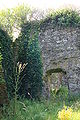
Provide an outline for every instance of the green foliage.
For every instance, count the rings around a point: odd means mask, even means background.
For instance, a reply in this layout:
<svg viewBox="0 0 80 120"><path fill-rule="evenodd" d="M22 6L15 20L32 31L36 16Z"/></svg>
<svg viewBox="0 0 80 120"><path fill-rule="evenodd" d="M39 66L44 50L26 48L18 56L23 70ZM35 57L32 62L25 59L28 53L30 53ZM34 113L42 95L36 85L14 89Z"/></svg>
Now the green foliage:
<svg viewBox="0 0 80 120"><path fill-rule="evenodd" d="M23 44L22 51L19 52L19 61L23 63L27 63L27 65L24 71L22 72L21 77L24 76L23 80L22 81L22 86L20 90L19 89L20 94L22 94L26 97L28 97L32 99L35 98L40 98L42 87L42 67L41 58L39 46L38 39L38 33L37 28L39 28L32 23L28 23L24 25L23 24L22 32L23 30L23 34L21 34L20 39L21 43ZM23 87L24 89L22 92Z"/></svg>
<svg viewBox="0 0 80 120"><path fill-rule="evenodd" d="M2 69L2 60L1 47L1 42L0 45L0 83L6 82L4 80Z"/></svg>
<svg viewBox="0 0 80 120"><path fill-rule="evenodd" d="M60 88L57 92L56 95L60 98L62 99L60 100L64 100L68 99L68 88L63 86L61 87Z"/></svg>
<svg viewBox="0 0 80 120"><path fill-rule="evenodd" d="M13 119L18 120L48 120L48 119L52 120L56 120L57 118L57 113L58 109L62 107L62 103L58 102L60 103L55 102L55 103L52 101L47 101L45 100L40 102L34 101L30 102L32 101L25 100L21 100L23 101L18 101L16 105L17 109L16 113L17 112L16 116L13 116L13 106L14 102L12 100L9 107L8 109L7 107L7 110L8 114L3 113L5 114L4 115L1 120L7 120L11 119L9 120L15 120Z"/></svg>
<svg viewBox="0 0 80 120"><path fill-rule="evenodd" d="M16 68L18 60L17 61L18 56L17 58L17 53L19 48L18 47L18 42L17 45L15 41L13 44L13 36L14 38L13 33L14 29L18 29L17 30L21 27L22 24L26 22L27 18L26 20L26 16L30 11L30 10L27 6L23 5L19 6L15 8L3 10L0 11L0 29L1 27L0 32L0 49L3 59L1 63L0 62L0 66L2 66L3 67L4 77L5 80L7 85L8 93L10 98L13 97L15 89L15 85L16 73ZM0 57L1 59L1 54ZM2 29L4 30L1 30ZM4 32L5 31L7 32Z"/></svg>
<svg viewBox="0 0 80 120"><path fill-rule="evenodd" d="M7 107L4 106L2 119L0 120L50 120L48 119L53 120L57 120L58 118L58 113L61 109L62 111L62 109L65 104L70 107L72 107L75 114L74 114L76 119L77 116L79 112L79 116L80 114L80 98L73 101L67 102L69 101L64 101L57 98L54 100L55 99L50 100L46 101L48 100L34 101L32 101L24 99L20 100L20 101L18 100L16 104L16 114L17 115L13 116L13 111L14 101L10 101L9 107L5 108ZM7 113L4 112L7 110Z"/></svg>
<svg viewBox="0 0 80 120"><path fill-rule="evenodd" d="M0 29L0 47L1 47L0 51L2 55L3 58L1 63L2 69L3 67L4 77L6 82L9 95L10 96L11 96L13 89L13 79L12 81L13 75L13 56L11 48L12 42L10 38L7 33Z"/></svg>
<svg viewBox="0 0 80 120"><path fill-rule="evenodd" d="M0 71L2 67L2 56L0 51ZM1 48L0 47L0 49L1 49Z"/></svg>
<svg viewBox="0 0 80 120"><path fill-rule="evenodd" d="M0 51L0 83L3 82L2 75L2 56ZM0 49L1 49L1 48L0 47Z"/></svg>
<svg viewBox="0 0 80 120"><path fill-rule="evenodd" d="M78 11L70 9L61 9L63 10L59 10L55 12L54 11L50 13L50 15L45 18L47 19L42 20L41 25L41 27L46 26L51 23L53 24L53 27L65 27L63 28L68 27L80 27L80 16Z"/></svg>
<svg viewBox="0 0 80 120"><path fill-rule="evenodd" d="M39 27L47 26L50 22L51 23L54 25L51 27L80 27L80 17L78 12L71 10L63 10L55 12L48 17L40 23L36 22L27 22L26 15L31 12L29 8L23 5L21 6L19 6L13 9L9 9L0 11L0 27L6 31L12 37L14 27L15 28L17 29L22 28L21 31L19 38L14 41L16 42L12 43L13 39L10 38L4 31L0 30L0 35L1 53L3 57L2 63L3 71L4 69L4 74L8 89L9 94L13 93L14 89L15 88L11 86L15 86L16 67L18 62L20 62L22 65L28 63L26 67L20 75L20 79L22 79L22 85L19 91L20 95L29 96L32 98L34 98L39 97L41 92L42 86L42 66L40 54L40 50L38 44L38 33L40 28ZM65 74L65 71L64 71L59 68L57 71L55 70L53 70L54 72L64 72ZM49 72L52 72L52 69L51 71L47 71ZM21 89L24 88L23 90Z"/></svg>
<svg viewBox="0 0 80 120"><path fill-rule="evenodd" d="M40 51L38 45L38 34L34 33L33 34L31 38L30 37L31 32L36 28L37 30L37 25L33 25L35 26L33 28L31 23L27 23L27 24L26 28L24 28L25 30L22 29L20 37L13 42L13 39L12 39L3 31L0 32L0 36L1 42L0 40L1 46L1 53L3 56L2 67L3 67L5 79L7 84L8 92L10 97L14 97L13 96L15 89L16 82L15 84L16 74L16 67L18 62L22 64L23 65L24 63L28 63L27 70L24 70L21 75L20 78L23 82L21 87L23 87L22 93L24 96L28 96L26 94L30 93L30 96L35 97L39 96L41 92L42 82L42 68L40 55ZM30 11L31 10L27 7L23 5L21 6L19 6L13 9L9 9L0 11L0 27L6 31L12 38L13 31L15 27L17 29L22 27L22 24L24 26L27 21L26 16ZM28 91L28 86L30 86L30 91ZM24 80L23 78L24 74L25 75ZM28 85L27 83L28 81Z"/></svg>
<svg viewBox="0 0 80 120"><path fill-rule="evenodd" d="M3 30L7 31L8 34L12 37L13 37L13 28L20 29L18 28L22 26L21 25L27 21L27 17L26 19L27 14L31 12L30 8L24 5L20 5L22 6L18 6L15 8L3 10L0 11L0 28L5 29Z"/></svg>
<svg viewBox="0 0 80 120"><path fill-rule="evenodd" d="M56 90L56 89L50 91L51 95L51 99L54 100L59 99L57 100L63 101L67 101L68 99L68 88L64 86L61 86L60 88Z"/></svg>
<svg viewBox="0 0 80 120"><path fill-rule="evenodd" d="M27 67L27 76L26 76L28 81L29 78L31 89L31 96L34 98L40 97L40 95L42 87L42 66L41 61L40 52L38 44L38 39L36 35L35 35L33 40L29 43L27 57L28 64Z"/></svg>

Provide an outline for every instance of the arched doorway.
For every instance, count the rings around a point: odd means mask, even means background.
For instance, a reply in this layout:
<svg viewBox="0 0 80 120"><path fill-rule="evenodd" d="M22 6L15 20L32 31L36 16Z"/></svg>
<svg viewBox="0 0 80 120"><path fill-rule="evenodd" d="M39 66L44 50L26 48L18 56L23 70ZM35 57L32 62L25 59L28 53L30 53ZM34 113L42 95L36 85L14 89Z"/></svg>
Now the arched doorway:
<svg viewBox="0 0 80 120"><path fill-rule="evenodd" d="M60 88L62 84L63 80L63 78L66 74L66 71L64 69L60 68L54 68L56 69L51 69L46 71L46 74L44 78L45 82L45 85L47 93L47 97L50 98L50 91L56 90L54 91L57 92Z"/></svg>

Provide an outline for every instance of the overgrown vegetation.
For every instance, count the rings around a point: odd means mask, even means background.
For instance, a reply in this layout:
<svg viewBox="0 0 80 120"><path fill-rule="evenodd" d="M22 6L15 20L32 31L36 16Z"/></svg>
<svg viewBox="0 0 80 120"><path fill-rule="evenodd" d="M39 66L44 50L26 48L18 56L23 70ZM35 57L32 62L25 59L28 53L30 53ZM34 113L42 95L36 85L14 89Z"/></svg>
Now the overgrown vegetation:
<svg viewBox="0 0 80 120"><path fill-rule="evenodd" d="M24 78L22 80L22 85L20 90L19 90L21 95L22 94L24 93L21 93L22 92L23 92L25 93L23 94L29 98L33 99L34 98L40 98L40 96L42 88L42 65L40 52L38 40L38 29L37 25L35 28L35 24L31 23L26 23L28 24L24 24L22 30L20 38L19 38L23 45L22 52L20 49L19 56L19 61L23 63L27 63L27 65L24 71L22 72L21 77L24 76ZM23 87L25 89L22 91Z"/></svg>
<svg viewBox="0 0 80 120"><path fill-rule="evenodd" d="M42 19L41 26L42 29L44 25L45 28L48 24L52 23L53 27L52 25L53 28L56 27L62 28L61 27L63 28L72 27L80 27L80 15L78 11L77 10L67 9L62 9L55 12L53 10L43 21Z"/></svg>
<svg viewBox="0 0 80 120"><path fill-rule="evenodd" d="M25 64L29 64L26 67L19 76L19 81L21 81L21 85L18 89L17 94L19 94L21 96L28 97L33 99L34 98L39 98L41 93L42 85L42 66L40 54L40 50L38 44L38 28L36 24L33 27L33 23L27 22L27 21L26 17L28 13L29 15L30 9L24 6L20 6L13 9L9 9L6 11L1 11L1 25L2 29L3 29L8 32L7 33L2 30L1 31L0 37L1 41L0 42L2 47L1 48L1 53L3 56L2 64L4 72L5 79L7 84L8 91L10 98L14 97L15 92L16 82L15 82L17 78L16 68L18 63L22 66ZM14 40L14 36L12 36L14 31L14 29L19 29L21 33L17 39L15 38ZM9 33L10 37L8 35ZM24 26L27 25L26 27ZM6 29L7 28L9 29ZM25 89L22 89L23 88Z"/></svg>
<svg viewBox="0 0 80 120"><path fill-rule="evenodd" d="M22 24L26 23L27 21L27 13L28 15L31 11L30 8L24 5L20 5L22 6L18 6L15 8L3 10L0 11L0 28L1 28L6 31L7 31L8 34L12 37L13 37L13 30L15 29L19 30Z"/></svg>
<svg viewBox="0 0 80 120"><path fill-rule="evenodd" d="M44 99L40 101L32 101L24 99L17 101L16 106L17 110L16 108L16 114L14 117L13 112L14 101L11 101L9 107L7 109L7 113L5 112L6 106L4 106L4 110L3 114L4 113L1 120L27 120L25 119L30 120L49 120L47 119L54 120L66 120L64 114L67 113L70 117L70 113L69 110L66 110L70 107L71 108L73 112L72 114L73 114L72 118L69 119L74 120L79 120L80 116L79 118L80 110L80 98L71 99L71 101L68 101L67 97L66 99L65 97L65 102L63 99L62 101L59 95L56 95L54 98L52 95L51 100L47 101L49 100L44 100ZM58 119L58 117L61 118L58 116L59 114L60 112L63 117L62 118L63 119ZM64 109L65 109L63 113L62 110ZM63 107L66 105L66 108ZM68 118L67 116L67 120L69 120Z"/></svg>
<svg viewBox="0 0 80 120"><path fill-rule="evenodd" d="M0 84L3 80L2 79L2 56L0 51ZM1 48L0 47L0 49L1 49Z"/></svg>
<svg viewBox="0 0 80 120"><path fill-rule="evenodd" d="M27 21L26 17L31 11L28 7L24 6L19 6L13 9L9 9L5 11L4 10L0 11L0 70L3 69L4 77L4 78L6 82L8 93L9 98L11 98L10 103L7 107L4 104L3 114L1 119L4 120L53 120L57 120L58 118L58 113L61 109L62 112L63 103L65 102L68 106L72 106L73 103L73 110L76 111L74 115L75 117L79 109L80 110L80 106L76 107L74 107L75 105L75 101L77 105L77 103L75 99L72 100L68 99L68 91L64 88L65 89L61 88L55 95L52 91L50 101L46 100L36 101L37 98L38 100L42 99L41 95L42 91L42 83L43 85L42 77L43 73L42 68L41 53L40 53L38 37L40 28L44 26L46 27L50 22L54 25L51 27L65 27L63 28L70 27L80 27L80 16L78 12L73 10L63 10L56 12L50 14L45 20L39 21ZM49 74L49 75L54 72L62 72L66 74L66 72L59 68L57 69L52 69L46 72ZM18 32L18 36L14 36L14 28ZM0 74L0 81L2 80L2 76ZM33 101L28 100L23 97L33 100ZM59 119L63 120L66 118L62 119L59 116ZM6 110L7 108L7 112L5 112ZM74 116L75 120L78 120L75 118ZM80 99L80 98L79 98L78 103ZM64 117L64 114L60 114L63 115ZM74 109L78 109L78 110L76 110ZM65 112L66 114L66 109Z"/></svg>
<svg viewBox="0 0 80 120"><path fill-rule="evenodd" d="M10 38L7 33L0 29L0 43L1 47L0 45L1 49L1 53L3 58L2 61L2 65L4 76L4 78L6 82L9 95L10 96L12 96L13 90L13 86L14 82L13 81L14 77L13 68L13 54L11 48L12 42Z"/></svg>

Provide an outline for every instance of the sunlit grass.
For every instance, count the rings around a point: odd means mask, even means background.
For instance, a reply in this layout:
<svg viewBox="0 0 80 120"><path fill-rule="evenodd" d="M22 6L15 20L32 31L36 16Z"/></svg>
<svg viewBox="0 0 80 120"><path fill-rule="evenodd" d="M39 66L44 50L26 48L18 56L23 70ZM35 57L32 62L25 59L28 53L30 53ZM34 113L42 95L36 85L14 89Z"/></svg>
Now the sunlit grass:
<svg viewBox="0 0 80 120"><path fill-rule="evenodd" d="M69 106L67 112L66 111L65 114L67 113L68 116L71 111L71 117L72 115L71 119L60 119L63 120L80 120L80 101L79 101L80 99L68 101L69 100L64 101L63 99L61 102L59 98L55 98L55 101L54 99L48 100L35 101L25 100L27 99L17 101L16 104L16 114L14 117L13 113L14 115L13 111L14 111L13 105L14 107L14 103L13 99L10 103L9 107L7 107L7 112L5 112L6 111L6 107L4 105L4 114L3 115L1 120L58 120L58 115L59 111L62 111L63 109L64 104L68 104L66 105ZM67 109L66 107L65 109Z"/></svg>

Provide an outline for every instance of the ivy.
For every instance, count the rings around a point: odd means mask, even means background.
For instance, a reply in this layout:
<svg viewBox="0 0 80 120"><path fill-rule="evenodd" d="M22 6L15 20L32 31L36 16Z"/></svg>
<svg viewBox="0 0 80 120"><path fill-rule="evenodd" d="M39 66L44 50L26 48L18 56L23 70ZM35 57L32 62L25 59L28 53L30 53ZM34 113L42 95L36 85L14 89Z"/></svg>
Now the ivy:
<svg viewBox="0 0 80 120"><path fill-rule="evenodd" d="M3 10L0 11L0 36L1 54L3 58L1 63L0 64L2 66L4 74L4 78L6 82L8 93L10 98L12 98L14 94L15 84L16 70L16 66L18 61L16 55L19 48L18 47L19 44L15 42L13 42L14 34L13 36L14 30L15 28L18 32L18 29L20 32L21 25L25 23L27 20L26 18L27 14L31 12L29 7L28 7L24 5L20 5L22 6L18 6L15 8ZM16 39L15 41L17 41Z"/></svg>
<svg viewBox="0 0 80 120"><path fill-rule="evenodd" d="M8 91L8 93L11 99L14 95L14 91L16 74L16 70L17 64L18 62L23 65L24 64L28 63L28 64L24 70L20 75L19 78L21 82L21 87L20 85L19 90L18 92L20 96L24 95L22 96L28 97L28 94L29 92L33 99L34 98L39 98L41 93L42 85L42 66L40 54L40 50L38 44L38 30L39 26L37 22L27 22L26 20L26 16L30 11L31 10L26 7L22 6L19 6L13 9L7 9L5 12L4 10L0 12L0 17L1 15L0 22L0 27L4 30L0 30L0 35L1 51L2 57L3 55L2 65L4 72L4 79L5 79ZM19 36L13 43L13 30L14 28L19 29L20 26L21 31ZM29 86L30 84L30 88ZM4 32L5 31L7 32Z"/></svg>
<svg viewBox="0 0 80 120"><path fill-rule="evenodd" d="M59 10L55 12L54 11L49 14L45 19L41 21L40 26L41 28L45 27L49 24L53 24L52 25L53 28L58 27L64 27L62 28L71 27L80 27L80 15L78 11L70 9L61 9L63 10Z"/></svg>
<svg viewBox="0 0 80 120"><path fill-rule="evenodd" d="M13 53L11 48L12 46L12 41L8 35L7 33L0 29L0 47L1 47L0 51L3 58L1 63L2 69L3 67L4 78L6 82L7 87L9 96L12 96L13 90L13 82L14 78L13 75L14 77L13 72Z"/></svg>
<svg viewBox="0 0 80 120"><path fill-rule="evenodd" d="M39 32L40 29L46 29L44 28L51 24L53 28L58 27L64 27L62 28L71 27L80 27L80 16L78 12L70 9L69 10L65 10L57 11L52 13L43 20L39 21L32 21L28 22L26 18L26 15L30 13L31 11L28 7L21 5L23 6L19 6L13 9L9 9L0 11L0 52L0 67L2 67L4 72L4 78L6 82L9 96L12 97L13 97L14 88L15 84L15 78L16 74L15 69L17 65L18 62L22 64L22 65L27 63L27 65L20 75L21 84L20 88L18 92L20 96L23 95L26 97L33 98L39 98L41 93L42 87L42 76L43 72L42 69L41 54L40 52L38 40ZM20 30L20 32L19 36L13 43L13 29L15 28ZM1 55L4 58L2 59L1 60ZM59 71L61 70L59 69L58 69ZM49 72L51 72L50 70ZM5 31L7 32L4 32ZM55 71L56 73L56 70Z"/></svg>
<svg viewBox="0 0 80 120"><path fill-rule="evenodd" d="M2 56L0 51L0 84L2 81ZM0 49L1 49L1 48L0 47Z"/></svg>
<svg viewBox="0 0 80 120"><path fill-rule="evenodd" d="M36 98L40 98L42 87L42 73L43 75L42 68L41 55L39 47L38 34L39 34L38 29L38 24L31 22L27 22L29 23L23 24L23 25L21 34L19 38L18 37L18 41L20 41L20 46L22 46L22 50L19 51L19 55L18 60L19 61L22 63L27 63L27 65L23 72L21 74L21 78L23 78L22 81L21 88L19 89L19 93L20 95L24 95L25 97L33 99Z"/></svg>

